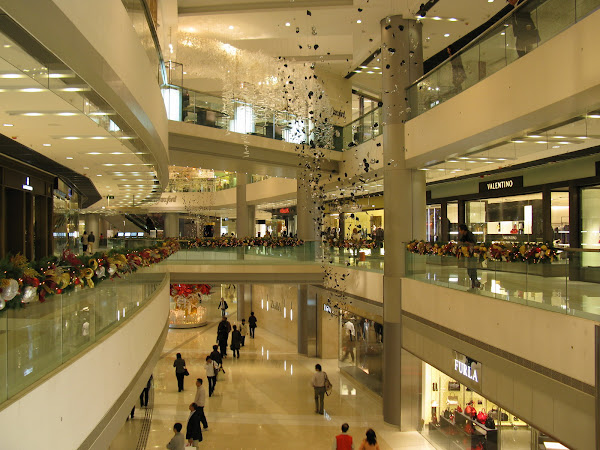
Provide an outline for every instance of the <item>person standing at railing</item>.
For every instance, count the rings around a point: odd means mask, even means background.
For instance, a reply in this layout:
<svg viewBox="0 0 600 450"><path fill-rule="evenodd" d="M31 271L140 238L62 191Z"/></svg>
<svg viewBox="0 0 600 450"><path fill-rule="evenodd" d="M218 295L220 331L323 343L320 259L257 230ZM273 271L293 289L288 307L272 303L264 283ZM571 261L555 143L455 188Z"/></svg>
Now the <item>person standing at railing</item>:
<svg viewBox="0 0 600 450"><path fill-rule="evenodd" d="M521 8L512 15L511 19L513 30L516 40L516 50L519 57L522 57L529 52L531 52L540 39L538 31L529 11L524 8ZM509 0L509 3L516 8L518 7L527 0Z"/></svg>
<svg viewBox="0 0 600 450"><path fill-rule="evenodd" d="M361 236L357 228L354 228L351 236L352 246L353 252L355 259L358 258L358 254L360 249L361 241Z"/></svg>
<svg viewBox="0 0 600 450"><path fill-rule="evenodd" d="M458 241L471 249L476 243L476 239L474 235L468 228L465 224L459 224L459 236ZM471 281L471 286L473 289L481 287L481 283L478 281L476 264L477 262L475 258L471 258L467 257L467 272L469 277Z"/></svg>

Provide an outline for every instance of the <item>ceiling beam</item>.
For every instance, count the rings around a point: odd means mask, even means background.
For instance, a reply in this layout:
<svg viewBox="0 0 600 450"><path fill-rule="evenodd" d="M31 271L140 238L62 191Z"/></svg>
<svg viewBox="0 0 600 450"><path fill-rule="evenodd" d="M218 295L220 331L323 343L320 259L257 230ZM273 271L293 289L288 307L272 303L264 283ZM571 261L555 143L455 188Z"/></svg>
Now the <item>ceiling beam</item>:
<svg viewBox="0 0 600 450"><path fill-rule="evenodd" d="M310 8L353 6L353 0L300 0L293 2L286 2L258 1L254 3L224 3L216 5L197 6L181 7L177 9L180 16L218 14L229 14L245 12L284 10L290 10Z"/></svg>

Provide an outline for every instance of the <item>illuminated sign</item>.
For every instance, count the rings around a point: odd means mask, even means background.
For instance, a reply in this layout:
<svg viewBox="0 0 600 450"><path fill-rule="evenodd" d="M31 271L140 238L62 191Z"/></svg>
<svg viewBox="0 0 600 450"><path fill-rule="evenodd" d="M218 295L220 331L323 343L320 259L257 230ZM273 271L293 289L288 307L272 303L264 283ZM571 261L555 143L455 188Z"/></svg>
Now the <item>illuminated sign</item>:
<svg viewBox="0 0 600 450"><path fill-rule="evenodd" d="M290 209L288 208L281 208L280 210L279 208L279 213L282 214L286 214L290 213Z"/></svg>
<svg viewBox="0 0 600 450"><path fill-rule="evenodd" d="M462 354L455 351L454 354L455 355L454 362L454 371L462 376L467 378L477 385L480 385L481 381L482 366L480 362L474 360Z"/></svg>
<svg viewBox="0 0 600 450"><path fill-rule="evenodd" d="M496 191L508 191L519 188L523 188L523 176L509 178L479 183L479 191L480 193Z"/></svg>
<svg viewBox="0 0 600 450"><path fill-rule="evenodd" d="M26 177L26 183L22 185L22 188L26 190L33 191L33 188L30 184L30 177Z"/></svg>

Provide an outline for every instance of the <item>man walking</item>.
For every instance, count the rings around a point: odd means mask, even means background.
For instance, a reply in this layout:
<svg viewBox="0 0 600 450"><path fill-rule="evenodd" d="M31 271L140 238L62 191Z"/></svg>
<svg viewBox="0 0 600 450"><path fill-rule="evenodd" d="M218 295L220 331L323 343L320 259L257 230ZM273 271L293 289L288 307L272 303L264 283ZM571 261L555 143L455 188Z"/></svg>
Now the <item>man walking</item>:
<svg viewBox="0 0 600 450"><path fill-rule="evenodd" d="M257 326L257 320L253 312L252 311L248 321L250 331L250 335L254 340L255 334L255 329Z"/></svg>
<svg viewBox="0 0 600 450"><path fill-rule="evenodd" d="M224 298L222 296L218 307L221 311L222 316L224 317L226 314L226 310L228 309L228 305Z"/></svg>
<svg viewBox="0 0 600 450"><path fill-rule="evenodd" d="M208 381L209 387L209 398L213 395L216 383L216 375L218 370L218 366L216 364L211 358L210 355L206 357L205 369Z"/></svg>
<svg viewBox="0 0 600 450"><path fill-rule="evenodd" d="M200 424L200 413L195 403L191 403L189 407L190 413L188 420L186 431L186 437L189 445L198 449L199 447L199 443L203 440L202 436L202 432Z"/></svg>
<svg viewBox="0 0 600 450"><path fill-rule="evenodd" d="M196 384L197 388L195 397L194 402L197 406L197 410L199 411L200 415L200 420L203 426L204 431L205 430L209 429L204 411L205 403L205 398L206 394L203 385L203 381L201 378L197 378Z"/></svg>
<svg viewBox="0 0 600 450"><path fill-rule="evenodd" d="M226 373L223 367L221 354L220 353L218 349L218 345L213 345L213 350L209 356L210 356L211 360L217 363L218 369L219 370L221 370L224 374Z"/></svg>
<svg viewBox="0 0 600 450"><path fill-rule="evenodd" d="M315 413L323 415L324 413L324 398L326 390L326 380L327 376L325 372L323 372L320 364L316 364L315 369L315 373L313 374L312 383L311 383L314 389L315 401Z"/></svg>
<svg viewBox="0 0 600 450"><path fill-rule="evenodd" d="M218 326L217 335L217 340L220 348L220 352L222 357L227 357L227 343L230 331L231 331L231 324L228 322L227 317L223 316L221 321Z"/></svg>
<svg viewBox="0 0 600 450"><path fill-rule="evenodd" d="M349 427L348 423L344 423L341 427L342 433L336 436L333 443L332 450L354 450L353 440L352 436L347 434Z"/></svg>
<svg viewBox="0 0 600 450"><path fill-rule="evenodd" d="M241 345L242 347L245 346L245 339L248 334L248 328L245 322L245 319L242 319L242 321L239 327L239 332L240 330L242 340L241 341Z"/></svg>
<svg viewBox="0 0 600 450"><path fill-rule="evenodd" d="M90 233L88 237L88 252L91 254L93 254L94 249L94 245L96 238L92 231L90 231Z"/></svg>
<svg viewBox="0 0 600 450"><path fill-rule="evenodd" d="M151 375L148 381L141 394L140 395L140 406L142 407L146 407L148 406L149 394L150 389L152 384L153 376Z"/></svg>

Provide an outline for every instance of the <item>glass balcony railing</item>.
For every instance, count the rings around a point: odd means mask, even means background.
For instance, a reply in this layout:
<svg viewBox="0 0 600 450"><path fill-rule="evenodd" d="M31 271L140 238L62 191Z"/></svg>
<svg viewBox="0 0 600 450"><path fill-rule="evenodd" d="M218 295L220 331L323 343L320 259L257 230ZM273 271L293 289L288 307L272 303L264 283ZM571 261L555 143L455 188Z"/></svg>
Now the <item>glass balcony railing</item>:
<svg viewBox="0 0 600 450"><path fill-rule="evenodd" d="M237 100L225 105L222 98L179 86L169 84L163 86L162 90L169 120L180 121L209 127L222 129L237 133L264 137L296 144L308 143L315 139L312 122L285 111L278 111ZM317 147L324 148L331 144L315 141ZM341 151L340 147L334 149Z"/></svg>
<svg viewBox="0 0 600 450"><path fill-rule="evenodd" d="M510 262L485 260L481 261L475 258L458 258L452 256L423 255L406 251L406 269L407 277L423 282L489 297L594 320L600 320L600 250L564 249L559 259L552 262L540 263Z"/></svg>
<svg viewBox="0 0 600 450"><path fill-rule="evenodd" d="M517 8L491 28L439 66L425 75L407 88L411 119L427 111L457 95L520 58L584 18L600 6L600 0L529 0Z"/></svg>
<svg viewBox="0 0 600 450"><path fill-rule="evenodd" d="M340 136L334 136L334 145L338 151L346 150L351 147L361 144L375 138L383 133L382 116L382 108L378 107L355 120L342 128Z"/></svg>
<svg viewBox="0 0 600 450"><path fill-rule="evenodd" d="M21 309L5 309L0 312L0 404L14 396L41 378L75 357L132 316L149 300L166 279L166 274L141 269L122 278L102 282L92 289L84 289L72 291L67 294L51 296L46 302L31 304Z"/></svg>

